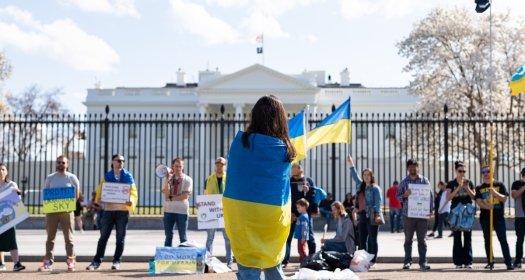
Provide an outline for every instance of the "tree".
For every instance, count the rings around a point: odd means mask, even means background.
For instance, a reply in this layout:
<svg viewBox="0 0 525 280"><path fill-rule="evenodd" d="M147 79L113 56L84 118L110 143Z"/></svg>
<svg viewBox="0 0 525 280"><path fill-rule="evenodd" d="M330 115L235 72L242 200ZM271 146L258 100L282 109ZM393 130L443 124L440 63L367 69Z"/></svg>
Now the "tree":
<svg viewBox="0 0 525 280"><path fill-rule="evenodd" d="M447 10L440 8L435 8L425 18L416 23L409 36L398 43L399 54L409 60L403 71L411 73L413 78L409 86L411 93L421 97L421 102L417 109L418 113L427 114L441 113L445 104L449 107L451 120L467 118L480 122L453 122L449 130L438 134L433 127L417 126L417 131L410 131L410 135L418 135L417 145L424 145L436 140L432 137L439 137L442 143L443 133L447 133L450 139L449 146L453 143L463 159L475 158L482 165L487 159L487 147L491 140L490 133L485 124L489 120L492 112L495 120L503 115L518 115L524 103L521 97L511 97L508 85L512 74L518 69L525 59L525 26L523 22L515 23L509 14L493 15L493 66L490 70L489 13L481 15L459 8ZM502 122L497 124L493 139L512 141L514 145L525 146L524 140L516 136L524 133L522 128L512 122ZM518 152L498 151L496 159L497 164L511 166L525 159ZM439 151L434 147L433 155L439 156Z"/></svg>
<svg viewBox="0 0 525 280"><path fill-rule="evenodd" d="M13 114L8 117L7 123L9 139L8 143L3 143L2 148L3 155L9 152L6 149L13 152L16 157L19 161L25 161L31 157L38 158L51 144L62 140L60 134L54 131L60 127L51 125L45 125L43 121L53 121L53 119L57 119L59 114L64 114L68 112L58 100L59 95L63 92L58 89L50 90L44 92L35 85L32 85L21 94L17 96L11 95L6 96L8 103Z"/></svg>
<svg viewBox="0 0 525 280"><path fill-rule="evenodd" d="M0 83L5 80L9 77L12 71L12 67L10 63L8 62L7 57L6 57L4 52L0 51ZM0 113L4 113L8 111L7 109L7 105L5 104L4 95L3 91L2 90L1 83L0 86Z"/></svg>

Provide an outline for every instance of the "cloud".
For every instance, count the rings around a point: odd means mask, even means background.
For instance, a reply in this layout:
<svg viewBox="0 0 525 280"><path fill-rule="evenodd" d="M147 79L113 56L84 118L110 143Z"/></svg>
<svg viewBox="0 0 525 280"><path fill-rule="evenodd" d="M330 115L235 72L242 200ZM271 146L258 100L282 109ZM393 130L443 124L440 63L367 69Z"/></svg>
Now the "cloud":
<svg viewBox="0 0 525 280"><path fill-rule="evenodd" d="M240 36L237 30L236 30L223 20L213 16L201 5L191 3L186 0L170 0L171 9L171 13L173 16L177 27L180 31L187 32L203 37L209 44L235 43L240 40Z"/></svg>
<svg viewBox="0 0 525 280"><path fill-rule="evenodd" d="M0 8L0 35L0 45L11 45L25 52L35 54L43 54L55 60L70 66L78 70L86 70L100 72L106 72L111 70L113 65L119 61L119 56L106 42L95 36L88 34L76 25L76 23L70 19L59 19L49 23L42 23L34 19L31 13L17 8L13 6L9 6L5 8Z"/></svg>
<svg viewBox="0 0 525 280"><path fill-rule="evenodd" d="M61 0L63 3L75 6L83 11L90 12L110 14L120 16L130 16L138 18L141 17L135 6L135 0Z"/></svg>
<svg viewBox="0 0 525 280"><path fill-rule="evenodd" d="M206 4L211 5L217 5L223 7L241 7L246 5L247 3L248 5L248 0L206 0Z"/></svg>

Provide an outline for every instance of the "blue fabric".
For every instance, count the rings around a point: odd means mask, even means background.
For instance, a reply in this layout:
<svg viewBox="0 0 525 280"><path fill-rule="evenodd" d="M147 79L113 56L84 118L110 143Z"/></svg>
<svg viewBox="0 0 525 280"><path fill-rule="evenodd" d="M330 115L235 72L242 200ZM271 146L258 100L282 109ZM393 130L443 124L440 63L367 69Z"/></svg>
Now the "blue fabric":
<svg viewBox="0 0 525 280"><path fill-rule="evenodd" d="M297 221L298 223L296 224L294 236L295 239L304 240L309 240L309 219L307 214L306 213L300 215Z"/></svg>
<svg viewBox="0 0 525 280"><path fill-rule="evenodd" d="M104 177L106 182L123 183L130 184L134 184L134 179L132 175L128 170L124 169L121 170L119 179L117 181L117 178L115 176L113 169L105 173Z"/></svg>
<svg viewBox="0 0 525 280"><path fill-rule="evenodd" d="M400 208L396 208L398 209L391 208L389 213L390 217L390 224L391 232L398 231L400 231L401 227L401 223L402 209Z"/></svg>
<svg viewBox="0 0 525 280"><path fill-rule="evenodd" d="M172 247L173 233L173 229L176 224L179 235L179 239L180 243L187 241L187 236L186 234L188 226L188 215L186 214L171 213L165 212L164 215L164 220L165 240L164 247Z"/></svg>
<svg viewBox="0 0 525 280"><path fill-rule="evenodd" d="M113 258L113 262L120 262L122 254L123 254L125 238L129 217L129 211L105 211L101 219L101 223L100 236L97 246L97 251L95 256L93 262L97 263L101 263L104 257L107 243L114 226L116 230L116 245L115 252Z"/></svg>
<svg viewBox="0 0 525 280"><path fill-rule="evenodd" d="M253 133L249 136L250 148L244 148L241 139L243 132L239 131L231 146L228 162L228 169L227 186L224 197L242 201L258 203L277 206L284 206L290 201L290 180L289 176L291 167L291 163L287 160L287 148L284 142L277 138L261 134ZM246 185L246 178L254 178L250 182L249 186Z"/></svg>
<svg viewBox="0 0 525 280"><path fill-rule="evenodd" d="M238 271L236 274L238 280L280 280L285 279L284 272L282 271L281 264L267 269L262 269L247 267L238 264ZM264 277L261 277L261 272L264 272Z"/></svg>

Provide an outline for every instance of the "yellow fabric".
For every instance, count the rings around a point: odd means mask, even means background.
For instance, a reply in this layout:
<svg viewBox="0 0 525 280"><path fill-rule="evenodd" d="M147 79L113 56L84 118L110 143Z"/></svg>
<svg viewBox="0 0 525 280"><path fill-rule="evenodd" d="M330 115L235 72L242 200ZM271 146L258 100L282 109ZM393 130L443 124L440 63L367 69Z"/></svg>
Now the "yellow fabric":
<svg viewBox="0 0 525 280"><path fill-rule="evenodd" d="M134 212L138 201L138 195L136 186L133 182L133 184L131 184L130 193L130 202L133 204L130 206L124 204L116 203L104 203L104 210L111 211L129 211L130 213ZM102 178L98 186L96 193L96 202L100 202L102 187L103 183L105 182L105 178Z"/></svg>
<svg viewBox="0 0 525 280"><path fill-rule="evenodd" d="M513 95L517 95L521 93L525 92L525 77L522 78L518 80L510 82L511 94Z"/></svg>
<svg viewBox="0 0 525 280"><path fill-rule="evenodd" d="M274 267L280 263L284 257L285 253L285 245L289 233L291 221L291 210L290 201L286 204L282 206L277 206L237 200L224 197L223 202L225 225L226 232L230 239L232 250L235 254L236 261L243 266L262 269Z"/></svg>
<svg viewBox="0 0 525 280"><path fill-rule="evenodd" d="M296 138L290 139L297 153L297 155L293 162L291 164L296 163L306 158L305 140L305 136L303 135L301 136Z"/></svg>
<svg viewBox="0 0 525 280"><path fill-rule="evenodd" d="M214 171L207 179L206 184L206 188L204 192L205 195L212 194L221 194L219 190L217 175ZM223 173L221 184L223 192L225 191L226 179L226 173Z"/></svg>
<svg viewBox="0 0 525 280"><path fill-rule="evenodd" d="M316 128L308 132L307 137L307 150L309 150L316 146L323 144L332 143L350 143L351 127L351 121L348 119L343 119L335 123Z"/></svg>

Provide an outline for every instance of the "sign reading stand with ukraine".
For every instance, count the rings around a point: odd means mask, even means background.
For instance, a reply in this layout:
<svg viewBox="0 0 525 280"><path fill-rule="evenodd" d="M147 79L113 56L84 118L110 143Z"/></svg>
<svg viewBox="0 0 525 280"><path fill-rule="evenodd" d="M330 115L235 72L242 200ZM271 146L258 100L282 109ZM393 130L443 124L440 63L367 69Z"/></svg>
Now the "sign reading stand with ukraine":
<svg viewBox="0 0 525 280"><path fill-rule="evenodd" d="M76 207L76 187L62 187L60 188L47 188L43 189L43 212L47 214L50 213L55 213L75 211Z"/></svg>

